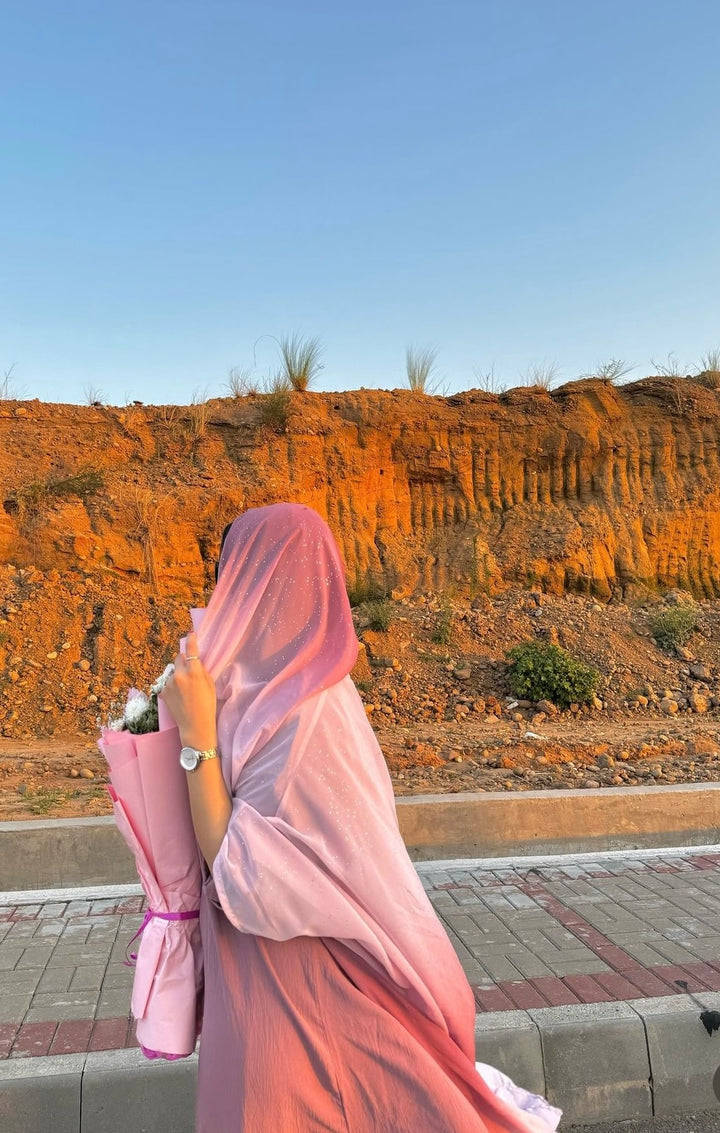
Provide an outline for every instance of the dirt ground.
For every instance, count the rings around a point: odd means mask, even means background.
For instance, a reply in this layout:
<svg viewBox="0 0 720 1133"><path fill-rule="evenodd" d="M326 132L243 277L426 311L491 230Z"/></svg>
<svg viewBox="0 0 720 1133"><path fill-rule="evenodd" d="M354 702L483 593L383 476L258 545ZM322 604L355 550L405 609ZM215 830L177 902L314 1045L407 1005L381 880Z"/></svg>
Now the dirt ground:
<svg viewBox="0 0 720 1133"><path fill-rule="evenodd" d="M368 606L359 606L354 613L361 651L353 676L385 756L397 795L430 792L541 790L720 781L720 601L696 602L678 591L632 603L617 601L604 604L577 595L549 596L538 591L510 590L496 596L480 595L471 602L435 595L390 602L391 623L386 631L371 629ZM77 728L40 736L23 731L0 738L0 819L87 816L110 813L105 762L96 745L96 729L79 716ZM506 651L527 638L554 641L599 670L601 677L596 705L567 711L540 711L537 704L513 699L508 683ZM694 604L698 626L684 650L666 652L654 642L649 624L653 612L682 601Z"/></svg>
<svg viewBox="0 0 720 1133"><path fill-rule="evenodd" d="M584 720L543 724L541 739L523 737L528 728L507 720L493 724L477 722L454 725L385 726L377 732L389 768L396 795L469 791L507 791L647 785L680 782L720 781L720 718L699 722L691 717L676 721L646 718L611 722ZM0 800L0 820L52 817L87 817L111 813L104 762L94 742L81 735L40 740L0 741L0 766L5 770Z"/></svg>

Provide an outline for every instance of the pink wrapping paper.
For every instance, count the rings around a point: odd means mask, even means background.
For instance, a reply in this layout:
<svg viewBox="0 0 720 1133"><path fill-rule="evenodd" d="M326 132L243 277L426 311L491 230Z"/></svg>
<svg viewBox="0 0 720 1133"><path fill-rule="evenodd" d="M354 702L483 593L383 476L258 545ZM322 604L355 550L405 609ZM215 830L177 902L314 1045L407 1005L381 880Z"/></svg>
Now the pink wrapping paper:
<svg viewBox="0 0 720 1133"><path fill-rule="evenodd" d="M202 879L200 858L191 818L184 772L178 763L180 744L176 726L169 727L165 712L160 732L140 735L104 729L98 745L109 763L114 812L119 830L135 856L137 870L151 910L162 914L198 911ZM197 1039L202 987L202 953L198 918L174 921L151 917L140 935L130 1009L137 1021L137 1038L148 1057L183 1057L192 1054Z"/></svg>

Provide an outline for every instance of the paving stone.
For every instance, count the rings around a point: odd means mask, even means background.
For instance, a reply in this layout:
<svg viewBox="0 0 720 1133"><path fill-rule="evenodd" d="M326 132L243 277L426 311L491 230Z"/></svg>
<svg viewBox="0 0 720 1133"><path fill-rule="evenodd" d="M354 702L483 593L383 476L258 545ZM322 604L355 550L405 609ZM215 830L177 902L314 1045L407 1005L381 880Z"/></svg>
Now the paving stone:
<svg viewBox="0 0 720 1133"><path fill-rule="evenodd" d="M560 978L570 975L591 975L609 971L608 965L599 957L592 956L588 959L571 959L549 963L552 974Z"/></svg>
<svg viewBox="0 0 720 1133"><path fill-rule="evenodd" d="M481 1012L499 1012L512 1011L515 1005L512 999L498 986L485 987L480 984L471 985L478 1008Z"/></svg>
<svg viewBox="0 0 720 1133"><path fill-rule="evenodd" d="M0 999L0 1023L21 1022L24 1018L29 1008L32 998L32 992L28 991L23 993L11 994L4 994Z"/></svg>
<svg viewBox="0 0 720 1133"><path fill-rule="evenodd" d="M145 897L135 896L126 898L118 903L116 912L119 914L132 913L140 913L145 902Z"/></svg>
<svg viewBox="0 0 720 1133"><path fill-rule="evenodd" d="M119 1050L124 1048L129 1024L129 1020L125 1017L114 1017L97 1020L94 1023L89 1044L90 1051L103 1050Z"/></svg>
<svg viewBox="0 0 720 1133"><path fill-rule="evenodd" d="M41 975L37 987L37 991L43 993L51 993L64 992L68 990L75 972L76 968L71 966L66 968L56 967L49 967L44 970Z"/></svg>
<svg viewBox="0 0 720 1133"><path fill-rule="evenodd" d="M109 898L107 899L102 899L91 902L90 915L103 914L113 911L114 912L117 906L118 902L116 898Z"/></svg>
<svg viewBox="0 0 720 1133"><path fill-rule="evenodd" d="M496 981L517 980L521 978L522 974L518 968L509 960L503 956L493 956L483 955L482 965Z"/></svg>
<svg viewBox="0 0 720 1133"><path fill-rule="evenodd" d="M445 909L455 907L455 903L450 893L439 891L433 891L431 897L432 904L437 909Z"/></svg>
<svg viewBox="0 0 720 1133"><path fill-rule="evenodd" d="M111 965L106 970L102 985L104 989L125 988L130 988L133 982L134 970L122 965Z"/></svg>
<svg viewBox="0 0 720 1133"><path fill-rule="evenodd" d="M643 942L624 944L623 949L639 964L647 968L652 968L664 964L666 958L647 944Z"/></svg>
<svg viewBox="0 0 720 1133"><path fill-rule="evenodd" d="M526 949L514 956L513 961L519 972L527 979L532 979L543 976L550 976L554 974L545 962Z"/></svg>
<svg viewBox="0 0 720 1133"><path fill-rule="evenodd" d="M55 1021L45 1021L43 1022L26 1022L19 1029L11 1050L11 1057L41 1057L47 1054L58 1025Z"/></svg>
<svg viewBox="0 0 720 1133"><path fill-rule="evenodd" d="M93 948L90 944L66 945L62 939L56 947L49 963L53 966L59 966L63 967L89 965L108 961L110 954L110 948L105 944L96 944Z"/></svg>
<svg viewBox="0 0 720 1133"><path fill-rule="evenodd" d="M62 941L63 945L70 944L84 944L88 940L92 926L84 920L79 924L66 924L62 936Z"/></svg>
<svg viewBox="0 0 720 1133"><path fill-rule="evenodd" d="M118 989L104 989L99 996L96 1012L96 1019L113 1018L128 1014L130 1007L130 994L128 989L122 988Z"/></svg>
<svg viewBox="0 0 720 1133"><path fill-rule="evenodd" d="M90 910L91 902L83 900L74 900L68 903L65 913L66 918L86 916Z"/></svg>
<svg viewBox="0 0 720 1133"><path fill-rule="evenodd" d="M533 986L550 1006L560 1006L579 1002L579 998L564 981L556 977L540 977L532 981Z"/></svg>
<svg viewBox="0 0 720 1133"><path fill-rule="evenodd" d="M35 920L21 922L16 922L12 924L5 939L14 944L20 943L24 948L31 941L39 926L39 922Z"/></svg>
<svg viewBox="0 0 720 1133"><path fill-rule="evenodd" d="M512 1002L513 1006L523 1011L532 1007L546 1007L548 1003L531 982L525 980L521 981L509 981L503 982L498 985L499 990Z"/></svg>
<svg viewBox="0 0 720 1133"><path fill-rule="evenodd" d="M563 982L574 994L580 1003L594 1003L615 1001L616 997L591 975L583 974L569 974L564 977Z"/></svg>
<svg viewBox="0 0 720 1133"><path fill-rule="evenodd" d="M85 989L99 992L101 986L103 982L105 971L105 965L88 965L86 966L80 966L75 969L71 984L68 986L72 992Z"/></svg>
<svg viewBox="0 0 720 1133"><path fill-rule="evenodd" d="M93 1025L92 1019L80 1019L78 1020L67 1020L59 1023L50 1047L49 1054L54 1055L63 1055L83 1052L87 1050Z"/></svg>
<svg viewBox="0 0 720 1133"><path fill-rule="evenodd" d="M68 903L66 902L52 902L42 906L41 915L44 918L54 918L64 916Z"/></svg>
<svg viewBox="0 0 720 1133"><path fill-rule="evenodd" d="M15 966L15 970L21 970L27 968L32 968L43 969L49 960L54 948L54 944L34 944L34 943L24 949Z"/></svg>
<svg viewBox="0 0 720 1133"><path fill-rule="evenodd" d="M713 960L720 957L720 939L713 937L704 938L697 938L687 945L687 951L703 960Z"/></svg>
<svg viewBox="0 0 720 1133"><path fill-rule="evenodd" d="M59 1021L92 1017L96 1004L96 996L91 992L56 992L54 993L36 993L26 1015L27 1020L32 1022L51 1020Z"/></svg>
<svg viewBox="0 0 720 1133"><path fill-rule="evenodd" d="M10 1023L0 1023L0 1059L7 1059L20 1026L19 1023L12 1022Z"/></svg>
<svg viewBox="0 0 720 1133"><path fill-rule="evenodd" d="M42 969L18 969L11 971L0 971L0 995L12 995L35 991L42 976Z"/></svg>
<svg viewBox="0 0 720 1133"><path fill-rule="evenodd" d="M43 920L38 923L33 937L33 941L53 939L59 938L63 933L66 927L64 921Z"/></svg>

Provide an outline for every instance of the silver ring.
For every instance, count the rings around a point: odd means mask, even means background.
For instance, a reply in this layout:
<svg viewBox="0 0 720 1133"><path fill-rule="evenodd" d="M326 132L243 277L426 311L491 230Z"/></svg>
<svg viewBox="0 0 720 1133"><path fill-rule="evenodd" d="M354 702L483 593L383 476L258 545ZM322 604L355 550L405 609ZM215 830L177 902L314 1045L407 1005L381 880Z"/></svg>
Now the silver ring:
<svg viewBox="0 0 720 1133"><path fill-rule="evenodd" d="M198 660L201 658L197 655L187 656L186 654L185 659L187 661L194 660Z"/></svg>

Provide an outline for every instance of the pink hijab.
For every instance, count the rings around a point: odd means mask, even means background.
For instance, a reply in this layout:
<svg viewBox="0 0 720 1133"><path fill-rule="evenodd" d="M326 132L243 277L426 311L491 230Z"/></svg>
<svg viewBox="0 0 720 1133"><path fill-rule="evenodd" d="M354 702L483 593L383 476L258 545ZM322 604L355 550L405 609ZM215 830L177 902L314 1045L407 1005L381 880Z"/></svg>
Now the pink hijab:
<svg viewBox="0 0 720 1133"><path fill-rule="evenodd" d="M218 737L223 773L234 802L227 833L213 865L213 879L224 914L239 931L276 940L310 935L343 945L403 1001L415 1017L426 1021L474 1072L474 1000L460 962L425 893L399 833L392 787L382 753L350 675L358 650L339 552L328 526L314 510L297 504L277 504L247 511L233 523L222 550L218 583L205 611L193 611L200 655L215 680L218 697ZM495 1119L487 1128L513 1130L535 1128L481 1087Z"/></svg>

